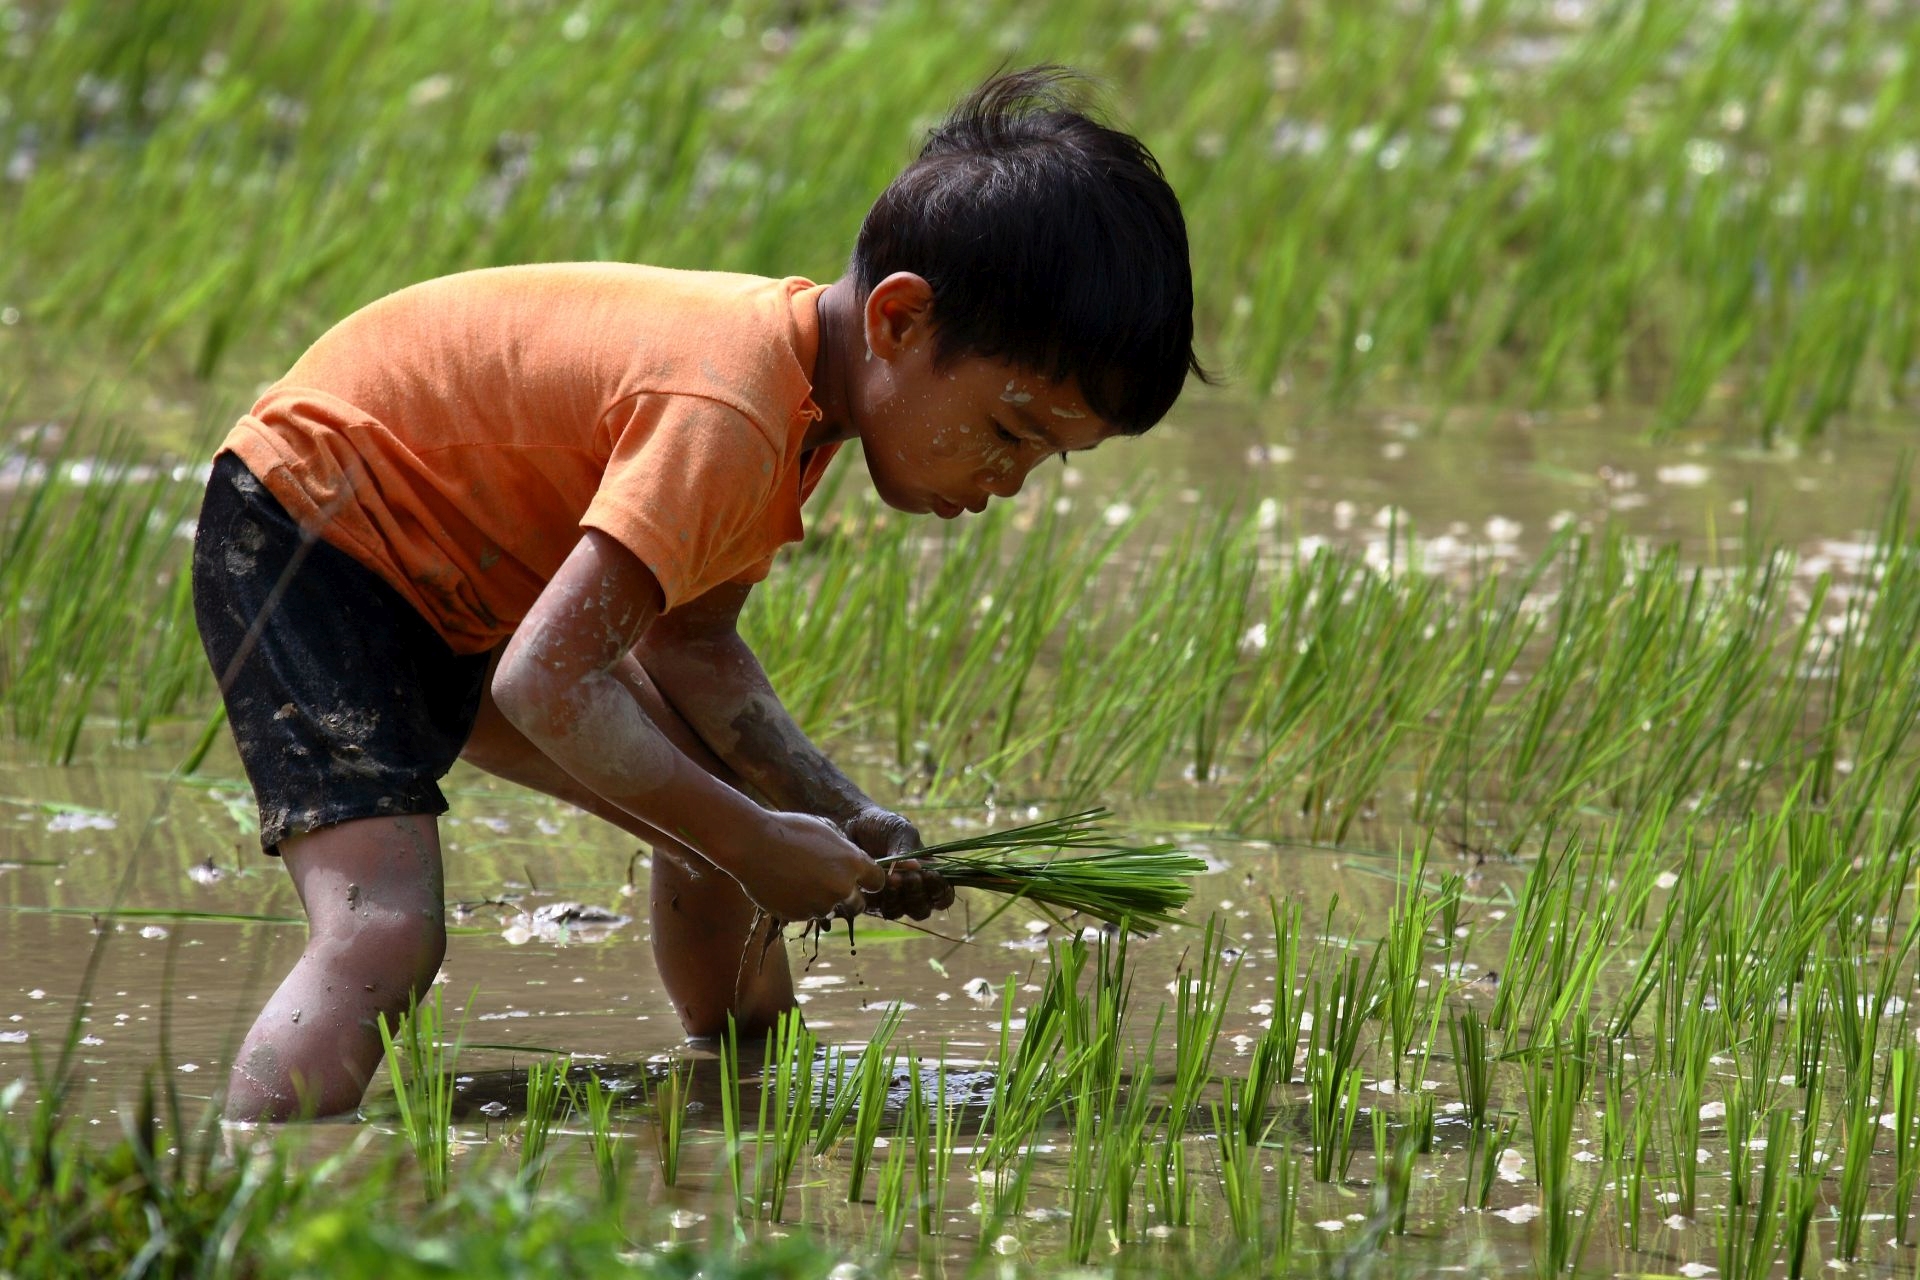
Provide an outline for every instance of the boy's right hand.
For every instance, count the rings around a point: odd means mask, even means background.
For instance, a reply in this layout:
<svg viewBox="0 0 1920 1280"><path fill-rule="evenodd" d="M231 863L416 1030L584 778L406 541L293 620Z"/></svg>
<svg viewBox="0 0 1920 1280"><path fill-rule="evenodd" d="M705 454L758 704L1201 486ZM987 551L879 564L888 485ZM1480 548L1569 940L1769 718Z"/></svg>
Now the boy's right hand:
<svg viewBox="0 0 1920 1280"><path fill-rule="evenodd" d="M796 922L831 916L837 912L858 914L865 906L865 893L885 888L887 871L851 842L828 820L802 813L770 812L766 816L762 847L741 858L742 871L738 878L751 900L781 921Z"/></svg>

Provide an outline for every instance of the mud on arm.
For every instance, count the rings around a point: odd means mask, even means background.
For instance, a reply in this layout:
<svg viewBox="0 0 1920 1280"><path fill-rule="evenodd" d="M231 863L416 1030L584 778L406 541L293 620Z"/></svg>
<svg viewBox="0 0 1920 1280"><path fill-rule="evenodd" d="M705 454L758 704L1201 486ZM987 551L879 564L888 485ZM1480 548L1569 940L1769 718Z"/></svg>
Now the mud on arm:
<svg viewBox="0 0 1920 1280"><path fill-rule="evenodd" d="M589 529L505 647L493 678L492 693L501 712L527 740L594 793L643 822L676 838L733 877L757 904L778 919L804 920L863 905L862 890L879 891L887 877L837 825L800 812L768 812L675 749L613 672L659 615L662 595L657 579L631 552L604 534Z"/></svg>
<svg viewBox="0 0 1920 1280"><path fill-rule="evenodd" d="M875 857L912 853L924 844L911 822L874 802L806 736L779 699L756 655L738 633L737 620L752 588L729 582L657 619L636 647L636 654L661 693L715 753L775 807L821 816L835 823L860 847ZM888 887L871 908L887 915L905 914L919 919L952 903L952 891L938 875L910 861L891 864Z"/></svg>

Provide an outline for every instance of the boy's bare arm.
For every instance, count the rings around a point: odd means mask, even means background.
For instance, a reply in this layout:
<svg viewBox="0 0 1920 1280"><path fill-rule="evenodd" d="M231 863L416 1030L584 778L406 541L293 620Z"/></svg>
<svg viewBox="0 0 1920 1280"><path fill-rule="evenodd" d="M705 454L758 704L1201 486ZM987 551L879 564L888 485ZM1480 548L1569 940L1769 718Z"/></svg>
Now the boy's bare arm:
<svg viewBox="0 0 1920 1280"><path fill-rule="evenodd" d="M503 652L491 686L498 708L534 745L592 791L654 828L675 835L734 877L757 903L780 919L806 919L862 904L860 890L879 891L887 877L842 832L815 816L792 812L768 812L673 748L613 672L660 613L662 597L657 579L637 557L608 536L590 529L546 588Z"/></svg>
<svg viewBox="0 0 1920 1280"><path fill-rule="evenodd" d="M756 656L738 633L737 620L751 587L727 583L657 619L637 648L643 665L662 693L713 751L776 807L823 816L839 825L856 844L875 857L912 853L924 843L910 821L874 802L806 736L779 699ZM920 918L952 903L952 890L942 880L915 865L894 865L883 907L890 915L901 912Z"/></svg>

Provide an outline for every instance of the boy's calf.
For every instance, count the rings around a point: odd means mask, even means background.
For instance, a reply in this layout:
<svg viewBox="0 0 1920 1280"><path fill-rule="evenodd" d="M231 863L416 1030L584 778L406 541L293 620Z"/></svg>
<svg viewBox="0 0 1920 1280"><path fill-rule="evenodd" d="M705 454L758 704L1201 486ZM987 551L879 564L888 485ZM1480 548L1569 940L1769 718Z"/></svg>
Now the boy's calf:
<svg viewBox="0 0 1920 1280"><path fill-rule="evenodd" d="M434 819L425 815L351 821L283 841L280 851L310 919L309 939L301 957L263 1010L237 1056L229 1085L226 1113L232 1118L273 1120L332 1114L355 1108L382 1055L378 1018L396 1024L411 1000L424 994L439 970L446 949L440 852Z"/></svg>

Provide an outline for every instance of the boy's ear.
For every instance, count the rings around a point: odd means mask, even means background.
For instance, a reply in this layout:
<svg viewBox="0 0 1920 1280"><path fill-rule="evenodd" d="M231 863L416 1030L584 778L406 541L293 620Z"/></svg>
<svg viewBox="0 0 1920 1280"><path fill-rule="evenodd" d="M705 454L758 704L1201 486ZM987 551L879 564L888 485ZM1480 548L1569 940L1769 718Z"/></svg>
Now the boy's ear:
<svg viewBox="0 0 1920 1280"><path fill-rule="evenodd" d="M910 272L899 272L888 276L875 285L867 296L864 312L865 335L869 352L883 360L891 360L918 343L932 339L932 286L923 278Z"/></svg>

